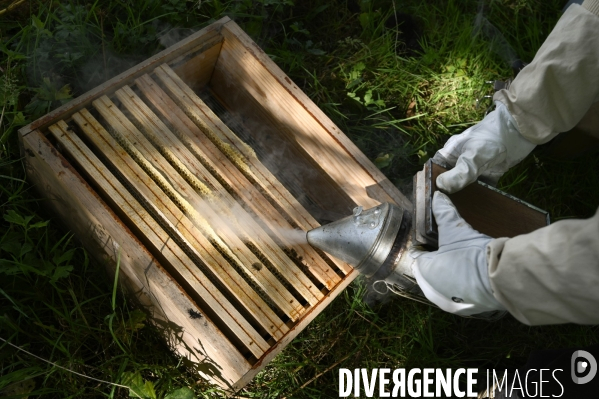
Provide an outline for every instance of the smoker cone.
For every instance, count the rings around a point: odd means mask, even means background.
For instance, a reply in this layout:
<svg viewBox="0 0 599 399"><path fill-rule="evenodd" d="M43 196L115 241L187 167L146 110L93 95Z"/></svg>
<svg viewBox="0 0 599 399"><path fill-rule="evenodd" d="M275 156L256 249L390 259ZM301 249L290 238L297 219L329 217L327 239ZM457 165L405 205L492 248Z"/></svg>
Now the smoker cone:
<svg viewBox="0 0 599 399"><path fill-rule="evenodd" d="M389 203L385 203L364 211L361 206L354 209L353 215L314 229L307 233L307 240L313 246L353 266L359 271L369 277L375 273L387 258L392 248L402 222L403 210L397 206Z"/></svg>

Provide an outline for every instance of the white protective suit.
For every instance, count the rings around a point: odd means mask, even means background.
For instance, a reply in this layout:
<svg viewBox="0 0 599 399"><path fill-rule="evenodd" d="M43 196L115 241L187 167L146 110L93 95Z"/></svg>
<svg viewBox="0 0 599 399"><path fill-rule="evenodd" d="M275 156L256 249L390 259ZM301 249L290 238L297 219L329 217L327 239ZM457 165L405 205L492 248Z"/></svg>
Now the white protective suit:
<svg viewBox="0 0 599 399"><path fill-rule="evenodd" d="M487 246L490 285L496 298L512 315L525 324L536 325L566 323L599 324L599 209L593 218L582 220L563 220L528 234L515 237L494 239ZM504 104L517 123L519 133L534 144L545 144L559 133L572 129L599 100L599 0L585 0L582 6L571 5L561 18L530 64L521 71L508 89L497 92L493 99Z"/></svg>

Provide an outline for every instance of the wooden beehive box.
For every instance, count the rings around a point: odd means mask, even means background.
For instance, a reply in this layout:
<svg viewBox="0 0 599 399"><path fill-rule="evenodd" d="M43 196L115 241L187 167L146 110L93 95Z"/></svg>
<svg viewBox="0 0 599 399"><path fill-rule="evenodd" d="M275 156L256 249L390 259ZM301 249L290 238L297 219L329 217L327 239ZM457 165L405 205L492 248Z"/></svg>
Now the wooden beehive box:
<svg viewBox="0 0 599 399"><path fill-rule="evenodd" d="M382 201L394 202L409 210L412 205L235 23L225 17L179 43L154 56L20 130L20 140L29 178L48 200L47 204L70 228L94 257L105 261L113 270L118 262L124 283L165 329L168 341L180 354L192 360L203 375L232 392L244 386L358 275L351 267L309 247L302 238L307 230L350 213L354 206L372 207Z"/></svg>

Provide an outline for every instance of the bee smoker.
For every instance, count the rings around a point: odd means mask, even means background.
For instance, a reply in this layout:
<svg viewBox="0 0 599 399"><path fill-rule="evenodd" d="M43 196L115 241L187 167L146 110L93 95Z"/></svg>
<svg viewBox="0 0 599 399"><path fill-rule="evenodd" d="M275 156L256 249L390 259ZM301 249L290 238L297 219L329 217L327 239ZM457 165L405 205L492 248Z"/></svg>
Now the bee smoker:
<svg viewBox="0 0 599 399"><path fill-rule="evenodd" d="M411 214L398 206L390 203L384 203L366 210L359 206L355 208L352 215L308 231L307 240L313 246L351 265L362 274L373 281L385 280L388 286L398 294L419 300L425 300L423 295L416 283L410 268L411 260L407 253L412 241L411 236Z"/></svg>

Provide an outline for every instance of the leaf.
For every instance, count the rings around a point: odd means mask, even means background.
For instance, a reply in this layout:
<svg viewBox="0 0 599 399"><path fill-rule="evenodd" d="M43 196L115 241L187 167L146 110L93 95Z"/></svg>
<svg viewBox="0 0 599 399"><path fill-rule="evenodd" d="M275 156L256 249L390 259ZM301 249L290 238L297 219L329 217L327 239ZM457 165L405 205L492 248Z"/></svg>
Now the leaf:
<svg viewBox="0 0 599 399"><path fill-rule="evenodd" d="M30 242L26 242L22 244L19 252L19 256L21 257L27 254L32 251L34 247L32 243Z"/></svg>
<svg viewBox="0 0 599 399"><path fill-rule="evenodd" d="M39 99L47 101L63 101L71 98L71 90L69 85L67 84L58 89L54 82L50 81L46 76L42 81L41 87L35 90L37 94L36 95Z"/></svg>
<svg viewBox="0 0 599 399"><path fill-rule="evenodd" d="M4 220L10 223L19 225L25 227L27 223L25 218L24 218L14 210L8 210L6 214L4 216Z"/></svg>
<svg viewBox="0 0 599 399"><path fill-rule="evenodd" d="M361 104L362 102L360 97L356 95L357 94L353 92L349 92L348 91L347 96L355 100Z"/></svg>
<svg viewBox="0 0 599 399"><path fill-rule="evenodd" d="M362 28L365 29L369 28L372 24L374 19L373 14L374 13L368 12L364 13L361 13L359 18Z"/></svg>
<svg viewBox="0 0 599 399"><path fill-rule="evenodd" d="M30 225L29 227L30 229L46 227L49 223L50 221L48 220L46 221L38 222Z"/></svg>
<svg viewBox="0 0 599 399"><path fill-rule="evenodd" d="M73 66L75 63L77 61L85 56L85 54L81 52L63 52L65 53L55 55L56 58L62 60L66 65Z"/></svg>
<svg viewBox="0 0 599 399"><path fill-rule="evenodd" d="M55 269L50 281L52 282L50 283L55 283L58 279L66 277L68 277L70 273L73 269L73 265L65 265L63 266L59 266Z"/></svg>
<svg viewBox="0 0 599 399"><path fill-rule="evenodd" d="M385 108L385 102L379 98L380 99L374 100L373 97L373 91L374 90L370 89L365 93L364 98L364 105L366 106L371 105L375 105L381 108Z"/></svg>
<svg viewBox="0 0 599 399"><path fill-rule="evenodd" d="M351 89L352 89L358 85L363 82L362 78L357 78L353 80L347 85L346 89L350 90Z"/></svg>
<svg viewBox="0 0 599 399"><path fill-rule="evenodd" d="M32 26L33 26L38 29L44 29L45 24L35 15L32 15Z"/></svg>
<svg viewBox="0 0 599 399"><path fill-rule="evenodd" d="M47 276L51 275L55 268L54 264L48 260L41 259L36 256L34 252L27 252L20 263L23 270L32 272L38 275Z"/></svg>
<svg viewBox="0 0 599 399"><path fill-rule="evenodd" d="M353 66L350 75L350 79L353 80L360 78L364 69L366 68L366 66L363 62L359 62Z"/></svg>
<svg viewBox="0 0 599 399"><path fill-rule="evenodd" d="M0 51L6 54L9 58L9 59L14 60L26 59L27 57L25 54L21 53L8 49L4 43L0 42Z"/></svg>
<svg viewBox="0 0 599 399"><path fill-rule="evenodd" d="M392 153L391 155L387 153L387 154L382 155L382 154L377 157L374 162L376 166L380 169L384 168L390 165L392 158L393 160L394 155Z"/></svg>
<svg viewBox="0 0 599 399"><path fill-rule="evenodd" d="M0 249L7 252L16 257L18 257L20 253L21 249L21 244L25 238L22 234L15 232L16 233L6 235L2 238L2 242L0 244Z"/></svg>
<svg viewBox="0 0 599 399"><path fill-rule="evenodd" d="M417 154L419 158L419 163L422 164L423 164L429 159L428 152L422 149L418 150Z"/></svg>
<svg viewBox="0 0 599 399"><path fill-rule="evenodd" d="M13 123L14 126L19 126L24 125L30 121L24 116L22 112L18 112L14 114L12 123Z"/></svg>
<svg viewBox="0 0 599 399"><path fill-rule="evenodd" d="M290 25L290 26L294 32L299 33L306 34L304 35L309 35L310 32L306 29L304 28L302 23L297 21Z"/></svg>
<svg viewBox="0 0 599 399"><path fill-rule="evenodd" d="M60 254L55 255L52 260L57 266L70 261L74 255L76 248L73 248L69 250Z"/></svg>
<svg viewBox="0 0 599 399"><path fill-rule="evenodd" d="M429 66L436 62L440 57L439 53L437 52L433 49L428 48L425 53L421 58L421 60L423 64Z"/></svg>
<svg viewBox="0 0 599 399"><path fill-rule="evenodd" d="M56 83L51 81L48 77L44 77L39 88L35 89L36 94L25 108L25 112L32 114L34 118L38 117L48 112L52 108L64 104L72 98L71 88L68 84L64 85L59 89L57 88Z"/></svg>
<svg viewBox="0 0 599 399"><path fill-rule="evenodd" d="M371 89L367 91L364 96L364 101L365 105L368 105L372 103L372 89Z"/></svg>
<svg viewBox="0 0 599 399"><path fill-rule="evenodd" d="M71 90L71 89L68 83L61 88L59 90L55 91L53 100L59 101L64 103L64 102L72 97Z"/></svg>
<svg viewBox="0 0 599 399"><path fill-rule="evenodd" d="M121 381L122 384L134 389L139 386L143 385L142 380L142 378L139 372L131 373L133 372L125 372L122 374Z"/></svg>
<svg viewBox="0 0 599 399"><path fill-rule="evenodd" d="M325 4L318 7L311 12L312 15L315 15L320 13L326 9L331 5L329 4Z"/></svg>
<svg viewBox="0 0 599 399"><path fill-rule="evenodd" d="M134 373L128 372L124 372L121 379L121 383L129 387L130 391L129 395L137 397L142 395L143 385L143 381L141 376L138 371Z"/></svg>
<svg viewBox="0 0 599 399"><path fill-rule="evenodd" d="M326 52L320 49L314 48L309 48L307 51L312 54L315 55L325 55L326 53Z"/></svg>
<svg viewBox="0 0 599 399"><path fill-rule="evenodd" d="M187 387L182 387L167 394L164 398L165 399L195 399L196 397L191 389Z"/></svg>
<svg viewBox="0 0 599 399"><path fill-rule="evenodd" d="M26 380L17 382L9 385L0 391L0 395L7 397L13 396L18 397L28 397L27 393L28 394L32 392L35 388L35 381L32 379L28 379Z"/></svg>
<svg viewBox="0 0 599 399"><path fill-rule="evenodd" d="M12 261L4 259L0 259L0 274L4 274L10 276L10 275L14 275L21 274L22 270L17 262Z"/></svg>
<svg viewBox="0 0 599 399"><path fill-rule="evenodd" d="M34 381L31 379L44 373L43 372L40 367L31 367L21 368L15 371L8 373L4 373L0 382L0 396L3 397L9 396L13 394L17 395L20 393L29 393L28 389L32 384L30 383Z"/></svg>
<svg viewBox="0 0 599 399"><path fill-rule="evenodd" d="M127 329L133 331L139 330L145 326L143 323L146 319L146 314L142 311L139 309L134 309L130 314L129 320L127 321L126 326Z"/></svg>
<svg viewBox="0 0 599 399"><path fill-rule="evenodd" d="M128 386L130 390L129 395L131 397L141 398L146 399L156 399L156 395L152 381L144 381L141 376L139 372L124 372L121 381L122 384Z"/></svg>
<svg viewBox="0 0 599 399"><path fill-rule="evenodd" d="M25 105L25 112L31 115L33 119L35 119L42 115L43 115L49 111L51 106L51 102L41 100L35 97L34 97L29 104Z"/></svg>
<svg viewBox="0 0 599 399"><path fill-rule="evenodd" d="M143 394L147 395L148 398L152 399L156 399L156 394L154 388L153 382L149 381L145 381Z"/></svg>

